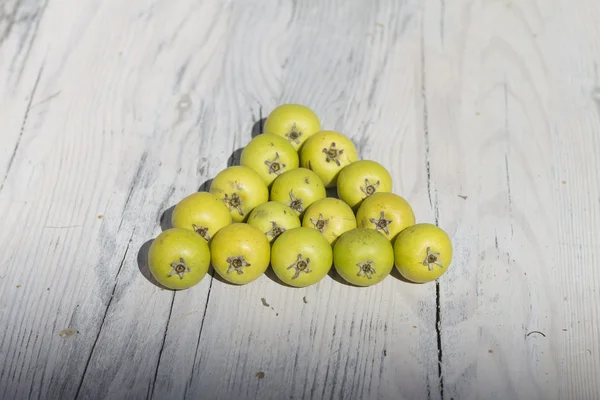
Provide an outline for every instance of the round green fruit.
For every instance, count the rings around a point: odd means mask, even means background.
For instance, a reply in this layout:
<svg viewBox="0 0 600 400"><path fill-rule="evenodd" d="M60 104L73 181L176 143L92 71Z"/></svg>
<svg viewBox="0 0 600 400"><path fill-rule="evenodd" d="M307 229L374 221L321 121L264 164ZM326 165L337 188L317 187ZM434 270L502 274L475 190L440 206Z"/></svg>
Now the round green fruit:
<svg viewBox="0 0 600 400"><path fill-rule="evenodd" d="M408 202L400 196L393 193L388 193L378 192L364 199L357 212L357 226L361 227L374 229L384 234L387 239L393 242L399 232L408 227L415 224L415 216L412 208Z"/></svg>
<svg viewBox="0 0 600 400"><path fill-rule="evenodd" d="M269 201L258 206L251 212L248 218L247 223L264 233L271 243L282 233L289 229L300 227L301 223L295 211L285 204L280 202L273 201Z"/></svg>
<svg viewBox="0 0 600 400"><path fill-rule="evenodd" d="M322 234L312 228L299 227L293 229L287 230L278 237L273 244L271 254L271 264L274 271L278 278L286 284L296 287L304 287L316 284L323 279L331 268L333 259L332 254L332 249L329 243Z"/></svg>
<svg viewBox="0 0 600 400"><path fill-rule="evenodd" d="M287 139L294 149L298 150L309 137L321 129L320 121L315 113L309 108L303 105L295 104L284 104L275 108L268 116L263 127L264 133L269 133L278 135Z"/></svg>
<svg viewBox="0 0 600 400"><path fill-rule="evenodd" d="M226 281L235 284L241 285L249 283L257 279L265 272L268 267L270 259L270 245L264 233L257 229L245 223L234 223L225 227L218 232L212 240L210 244L211 256L211 262L216 272Z"/></svg>
<svg viewBox="0 0 600 400"><path fill-rule="evenodd" d="M148 256L148 266L151 273L158 283L167 288L175 290L187 289L199 283L207 273L210 262L210 254L209 247L205 239L191 230L180 228L171 228L160 233L150 246Z"/></svg>
<svg viewBox="0 0 600 400"><path fill-rule="evenodd" d="M208 241L222 228L232 223L232 218L227 206L213 194L208 192L198 192L190 195L181 200L174 208L171 220L172 227L193 230Z"/></svg>
<svg viewBox="0 0 600 400"><path fill-rule="evenodd" d="M395 264L397 269L404 278L413 282L420 283L430 282L437 279L447 271L451 263L453 254L453 247L450 239L447 233L443 230L435 225L427 223L420 223L409 227L402 231L397 237L394 243Z"/></svg>
<svg viewBox="0 0 600 400"><path fill-rule="evenodd" d="M333 244L337 238L347 231L357 227L355 215L350 207L341 200L333 198L325 198L312 203L303 216L302 226L312 228L317 230L323 234L330 244Z"/></svg>
<svg viewBox="0 0 600 400"><path fill-rule="evenodd" d="M209 192L213 194L227 206L231 215L233 222L242 222L255 207L268 201L269 194L268 189L262 178L254 171L250 168L243 166L231 166L221 171L214 179L211 184Z"/></svg>
<svg viewBox="0 0 600 400"><path fill-rule="evenodd" d="M314 134L303 144L300 154L300 163L301 167L310 169L320 177L326 188L335 187L338 175L344 167L358 160L358 154L355 145L349 138L342 134L334 131L324 130Z"/></svg>
<svg viewBox="0 0 600 400"><path fill-rule="evenodd" d="M353 209L357 209L364 199L372 195L377 192L392 192L392 179L390 174L385 167L375 161L367 160L360 160L352 163L343 168L338 175L337 184L337 191L339 198L345 202Z"/></svg>
<svg viewBox="0 0 600 400"><path fill-rule="evenodd" d="M393 268L394 264L394 253L391 243L380 233L374 230L366 228L356 228L343 234L337 241L333 248L334 264L337 273L346 281L357 286L372 286L380 282L388 276Z"/></svg>
<svg viewBox="0 0 600 400"><path fill-rule="evenodd" d="M298 168L299 164L299 157L295 148L285 139L281 136L269 133L264 133L253 138L242 151L240 161L241 165L251 168L262 178L266 185L270 185L276 177L288 170Z"/></svg>
<svg viewBox="0 0 600 400"><path fill-rule="evenodd" d="M309 206L316 201L326 197L326 191L322 181L314 172L304 168L298 168L293 170L287 171L276 178L271 187L270 200L284 203L294 210L300 218Z"/></svg>

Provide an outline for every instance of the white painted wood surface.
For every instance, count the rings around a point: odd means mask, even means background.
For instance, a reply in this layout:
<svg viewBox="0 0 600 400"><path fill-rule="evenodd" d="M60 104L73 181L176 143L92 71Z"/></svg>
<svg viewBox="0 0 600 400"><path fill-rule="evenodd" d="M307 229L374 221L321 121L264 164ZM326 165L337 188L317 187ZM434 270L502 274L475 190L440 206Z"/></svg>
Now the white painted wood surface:
<svg viewBox="0 0 600 400"><path fill-rule="evenodd" d="M505 399L592 399L600 397L599 257L594 253L600 243L600 133L600 4L596 1L437 1L276 1L5 0L0 5L0 215L0 398L184 398ZM282 102L299 102L314 108L325 126L353 137L363 157L378 160L392 171L396 191L412 203L419 221L435 221L448 230L456 247L453 267L437 284L411 285L392 276L373 288L354 289L328 277L314 288L285 288L266 276L249 285L235 288L209 276L191 290L175 293L157 288L144 277L143 253L159 231L162 214L225 167L234 152L246 144L269 111Z"/></svg>

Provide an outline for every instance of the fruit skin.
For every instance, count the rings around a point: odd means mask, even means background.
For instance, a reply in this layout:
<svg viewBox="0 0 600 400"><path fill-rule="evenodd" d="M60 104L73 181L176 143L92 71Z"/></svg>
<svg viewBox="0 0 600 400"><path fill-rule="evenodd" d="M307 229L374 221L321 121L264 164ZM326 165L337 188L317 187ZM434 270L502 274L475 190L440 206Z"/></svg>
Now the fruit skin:
<svg viewBox="0 0 600 400"><path fill-rule="evenodd" d="M445 231L435 225L428 223L420 223L409 227L402 231L397 237L393 245L396 268L405 279L417 283L426 283L437 279L447 271L451 263L453 254L453 248L451 240ZM428 254L432 254L434 259L428 259ZM442 263L441 267L434 262Z"/></svg>
<svg viewBox="0 0 600 400"><path fill-rule="evenodd" d="M347 231L357 227L355 215L350 207L341 200L333 198L324 198L313 203L306 211L303 217L302 226L311 228L320 231L330 244L333 244L341 235Z"/></svg>
<svg viewBox="0 0 600 400"><path fill-rule="evenodd" d="M271 243L282 233L281 230L285 231L291 229L296 228L301 226L301 222L297 215L297 213L284 203L273 201L269 201L258 206L251 212L247 220L247 223L263 232Z"/></svg>
<svg viewBox="0 0 600 400"><path fill-rule="evenodd" d="M316 201L326 197L326 191L322 181L315 173L305 168L298 168L286 172L276 178L271 187L270 200L284 203L292 208L301 219L305 211L310 205Z"/></svg>
<svg viewBox="0 0 600 400"><path fill-rule="evenodd" d="M198 192L190 195L181 200L175 207L172 214L171 223L173 227L188 229L194 231L208 241L222 228L232 223L232 218L227 206L213 194L208 192Z"/></svg>
<svg viewBox="0 0 600 400"><path fill-rule="evenodd" d="M272 247L271 256L271 264L274 272L281 281L288 285L296 287L304 287L316 284L324 278L331 268L333 259L332 249L329 243L321 233L314 229L303 227L300 227L288 230L280 235L275 241ZM300 265L306 268L296 268Z"/></svg>
<svg viewBox="0 0 600 400"><path fill-rule="evenodd" d="M316 132L321 131L321 125L316 113L306 106L298 104L283 104L273 109L266 120L263 129L264 133L270 133L278 135L287 139L294 149L298 150L308 138Z"/></svg>
<svg viewBox="0 0 600 400"><path fill-rule="evenodd" d="M337 191L338 197L349 205L352 209L356 210L365 198L377 192L392 192L392 179L391 175L387 169L377 162L370 160L360 160L352 163L343 168L340 172L337 179Z"/></svg>
<svg viewBox="0 0 600 400"><path fill-rule="evenodd" d="M151 273L158 283L169 289L178 290L187 289L199 283L207 273L210 262L210 253L208 244L204 238L191 230L180 228L171 228L160 233L152 243L149 249L148 258L148 266Z"/></svg>
<svg viewBox="0 0 600 400"><path fill-rule="evenodd" d="M242 222L255 207L268 201L269 193L267 186L259 175L250 168L243 166L231 166L218 173L212 182L208 192L212 193L227 206L230 212L233 222Z"/></svg>
<svg viewBox="0 0 600 400"><path fill-rule="evenodd" d="M338 240L333 248L334 264L337 273L346 281L357 286L372 286L380 282L388 276L393 268L394 264L394 255L392 245L382 234L374 230L366 228L356 228L344 233ZM365 271L359 264L365 267Z"/></svg>
<svg viewBox="0 0 600 400"><path fill-rule="evenodd" d="M342 134L334 131L324 130L313 134L304 144L300 152L300 165L313 171L320 177L326 188L335 187L338 175L343 168L359 159L355 145L349 138Z"/></svg>
<svg viewBox="0 0 600 400"><path fill-rule="evenodd" d="M226 281L235 284L241 285L249 283L257 279L265 272L268 267L270 259L270 245L265 235L259 230L245 223L234 223L221 229L210 242L211 258L212 264L216 272Z"/></svg>
<svg viewBox="0 0 600 400"><path fill-rule="evenodd" d="M392 243L400 231L408 227L415 224L415 217L413 209L407 201L399 195L392 193L381 193L377 192L365 199L362 203L357 212L357 226L374 229L385 235ZM378 228L377 222L381 223Z"/></svg>
<svg viewBox="0 0 600 400"><path fill-rule="evenodd" d="M240 160L240 164L250 168L256 172L263 180L268 187L275 178L285 171L298 168L299 164L299 157L297 152L290 142L281 136L269 133L264 133L253 138L242 151Z"/></svg>

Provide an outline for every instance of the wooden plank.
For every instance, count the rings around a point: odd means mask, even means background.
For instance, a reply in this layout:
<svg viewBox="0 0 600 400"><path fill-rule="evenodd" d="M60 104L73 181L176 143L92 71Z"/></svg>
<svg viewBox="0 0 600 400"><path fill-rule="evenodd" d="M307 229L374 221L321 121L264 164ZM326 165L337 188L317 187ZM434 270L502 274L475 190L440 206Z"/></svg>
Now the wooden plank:
<svg viewBox="0 0 600 400"><path fill-rule="evenodd" d="M598 246L599 201L598 164L600 109L590 96L599 85L597 72L599 28L596 22L600 12L597 2L583 1L575 7L559 1L445 2L429 1L425 8L424 38L432 188L441 226L449 230L456 246L454 268L440 281L442 362L444 398L523 398L598 398L600 394L598 334L598 308L600 275L591 267L598 264L598 257L590 250Z"/></svg>
<svg viewBox="0 0 600 400"><path fill-rule="evenodd" d="M162 50L155 66L151 68L144 80L157 80L161 82L147 91L147 101L161 113L154 123L160 127L148 141L148 159L156 160L155 164L145 166L143 173L152 186L141 189L131 197L141 206L131 211L129 223L136 227L137 242L131 246L136 250L124 261L131 267L124 271L115 288L118 301L110 304L78 392L80 397L89 397L100 391L111 397L153 395L159 361L173 363L169 375L170 386L189 380L189 371L181 370L193 362L194 351L201 329L207 295L212 282L208 277L190 291L176 293L161 290L148 282L133 265L145 255L141 247L144 242L156 236L160 230L156 219L139 217L143 209L152 210L157 216L188 194L196 191L201 184L226 166L231 154L239 145L235 138L252 132L253 119L260 114L251 90L240 91L242 83L236 81L239 57L233 52L223 51L233 44L231 20L239 19L240 11L220 2L213 1L202 4L185 4L175 7L170 3L163 3L154 9L147 23L163 25L164 19L171 21L167 30L154 32L148 39L150 43L160 43L175 37L174 41ZM168 345L165 341L168 322L178 337L175 358L170 358ZM148 60L142 54L130 61L133 69L144 68ZM213 21L199 29L197 21ZM138 227L142 228L143 234L137 232Z"/></svg>
<svg viewBox="0 0 600 400"><path fill-rule="evenodd" d="M181 352L178 330L169 328L161 362L157 383L154 394L158 397L183 393L192 399L201 395L216 398L406 398L439 397L435 323L434 285L409 285L392 277L374 288L359 290L346 286L328 277L317 286L305 289L284 288L265 277L245 287L233 287L218 281L213 282L193 365L176 370L193 374L190 382L173 381L174 358L171 348ZM334 7L322 7L317 14L315 2L296 3L294 10L279 6L268 30L275 40L272 46L286 50L260 75L280 77L284 84L277 96L266 94L258 98L267 112L281 102L295 101L311 105L322 118L325 126L350 134L359 146L364 157L379 160L393 172L395 188L412 202L420 219L433 219L427 196L420 86L419 17L417 5L385 1L376 3L339 3ZM243 32L239 32L237 52L250 59ZM260 18L260 11L247 10L244 19ZM334 18L344 23L334 27L329 22Z"/></svg>
<svg viewBox="0 0 600 400"><path fill-rule="evenodd" d="M227 159L232 145L228 139L209 144L216 136L203 136L197 122L223 104L210 102L210 93L218 84L219 59L204 77L189 77L204 97L187 96L177 90L178 71L187 59L170 59L170 52L161 50L160 42L171 40L172 31L153 36L146 35L148 18L154 11L146 9L146 3L78 3L73 12L64 13L66 4L48 8L49 23L39 40L59 42L48 55L39 87L62 95L43 105L23 133L22 162L16 163L0 197L0 212L7 226L16 227L1 231L2 259L0 272L2 289L0 295L2 336L0 354L6 355L0 374L0 398L16 398L44 396L66 398L86 393L86 376L99 390L110 384L111 373L105 371L102 357L91 358L94 353L109 356L115 354L103 349L102 326L113 323L108 308L113 307L125 312L138 331L119 330L118 337L112 336L108 348L149 368L129 365L118 371L128 377L140 373L142 383L152 382L168 312L172 292L161 292L144 278L137 266L138 248L160 230L159 219L174 195L197 189L206 171L215 160ZM148 318L141 320L121 297L129 295L128 287L136 288L140 296L129 300L148 310ZM174 8L173 23L186 19L187 4ZM202 64L214 50L214 37L203 50L197 57ZM162 79L165 69L171 70L170 79ZM28 273L14 273L15 266ZM112 357L107 363L118 368ZM127 340L135 340L132 351Z"/></svg>
<svg viewBox="0 0 600 400"><path fill-rule="evenodd" d="M42 99L37 92L43 67L43 55L39 48L34 49L34 43L36 39L40 23L45 13L48 1L37 1L5 0L0 8L0 135L3 144L0 148L0 193L14 163L30 113L39 111L39 100ZM38 99L34 104L34 97Z"/></svg>
<svg viewBox="0 0 600 400"><path fill-rule="evenodd" d="M251 285L237 289L208 278L193 290L174 294L151 285L139 270L148 240L159 232L160 214L225 166L230 153L247 142L253 123L267 110L284 101L299 101L316 109L326 125L354 136L364 156L376 158L393 171L397 190L413 202L418 216L427 219L433 215L426 199L425 172L403 173L423 164L422 118L416 38L419 18L414 3L381 2L372 5L339 3L339 7L325 8L318 3L288 4L272 7L259 2L178 4L109 1L101 3L77 3L76 13L62 13L69 4L61 3L49 8L41 48L52 42L63 43L49 51L39 85L48 93L60 92L22 132L28 141L7 181L11 191L0 194L1 213L8 226L26 226L16 234L6 229L0 236L2 248L11 249L3 257L0 325L4 326L0 348L7 360L0 372L1 397L138 397L174 394L250 397L256 390L264 395L363 396L386 398L438 397L433 286L412 286L391 278L379 286L359 292L327 278L320 286L297 291L277 285L266 277ZM276 28L260 26L265 16L271 16ZM227 384L211 378L213 374L230 376ZM335 27L328 21L341 15L343 23ZM15 264L29 274L10 273ZM264 308L260 298L273 304Z"/></svg>
<svg viewBox="0 0 600 400"><path fill-rule="evenodd" d="M282 3L275 6L256 1L223 3L215 0L202 3L90 2L64 3L6 2L16 22L0 47L1 126L2 130L0 212L6 228L0 232L0 354L6 361L0 369L0 397L158 397L173 396L256 397L432 398L511 397L520 398L595 398L600 386L598 378L597 272L582 269L598 263L592 250L598 239L597 133L600 118L596 19L599 8L590 1L569 9L554 1L539 9L534 2L439 3L393 2ZM421 222L436 220L450 231L457 246L455 267L437 286L441 308L436 318L436 285L410 285L392 278L374 288L356 291L328 277L318 286L300 290L287 289L264 277L251 285L236 288L209 277L192 290L175 294L155 288L139 270L148 241L158 233L162 213L227 165L230 154L248 141L254 123L276 105L290 100L313 106L327 126L352 135L364 157L379 160L391 170L397 190L411 201ZM445 382L438 383L438 357ZM438 330L443 352L437 356Z"/></svg>

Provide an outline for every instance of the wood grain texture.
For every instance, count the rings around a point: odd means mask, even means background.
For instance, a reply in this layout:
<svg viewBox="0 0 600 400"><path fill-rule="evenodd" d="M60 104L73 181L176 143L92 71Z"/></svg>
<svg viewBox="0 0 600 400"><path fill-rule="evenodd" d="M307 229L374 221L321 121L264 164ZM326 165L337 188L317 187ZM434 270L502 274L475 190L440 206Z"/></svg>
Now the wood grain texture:
<svg viewBox="0 0 600 400"><path fill-rule="evenodd" d="M8 174L14 163L30 113L36 113L39 109L34 101L43 69L43 61L41 52L33 49L38 30L47 5L47 1L6 0L0 7L0 132L3 144L0 148L0 192L2 191Z"/></svg>
<svg viewBox="0 0 600 400"><path fill-rule="evenodd" d="M49 50L38 86L57 94L22 136L31 142L17 157L19 163L7 178L7 190L2 195L4 216L16 227L18 214L25 217L19 236L5 232L1 243L11 249L2 265L24 265L36 274L12 275L3 267L3 329L2 352L8 360L1 373L3 397L44 396L49 393L62 397L134 397L208 394L212 397L293 396L408 397L437 396L436 342L434 332L434 299L431 287L417 288L394 279L360 294L328 277L319 287L292 291L265 277L250 286L237 288L209 278L190 291L175 294L155 287L139 271L148 243L158 232L162 213L227 165L230 154L250 140L253 124L281 101L296 101L310 105L322 116L324 125L346 132L356 140L366 158L372 153L392 170L422 163L420 120L403 116L421 113L414 101L419 95L416 65L404 53L417 55L415 6L385 2L364 9L345 6L320 9L313 3L267 6L259 2L149 3L139 1L124 5L119 2L87 3L60 21L55 18L67 4L49 4L47 32L54 32L53 42L64 43ZM412 200L426 197L424 176L396 175L394 184ZM336 27L327 21L338 13L349 23ZM389 148L387 141L398 133L397 147ZM261 27L261 21L268 16L273 25ZM273 308L263 307L261 298L266 298ZM429 208L416 206L417 211L425 215ZM212 21L199 28L197 20Z"/></svg>
<svg viewBox="0 0 600 400"><path fill-rule="evenodd" d="M599 29L600 8L597 2L580 2L576 8L560 1L430 2L425 6L423 26L431 170L433 194L440 225L450 230L456 247L455 268L440 281L442 364L444 398L475 399L596 398L600 395L598 325L600 274L592 267L599 263L592 250L599 244L598 148L599 110L592 94L598 89Z"/></svg>
<svg viewBox="0 0 600 400"><path fill-rule="evenodd" d="M122 398L323 399L596 398L600 396L599 300L600 275L596 272L600 216L599 162L595 154L600 149L599 4L584 0L576 8L564 1L330 1L145 1L9 0L0 6L0 210L0 361L0 398ZM393 173L395 191L410 200L419 221L436 222L450 233L456 248L453 269L436 284L410 285L393 276L373 288L352 288L329 276L313 288L286 288L267 275L247 286L233 287L210 275L190 290L175 293L155 286L148 278L146 252L177 201L198 189L239 156L239 151L260 129L260 119L284 101L312 106L326 127L352 136L363 158L378 160Z"/></svg>

